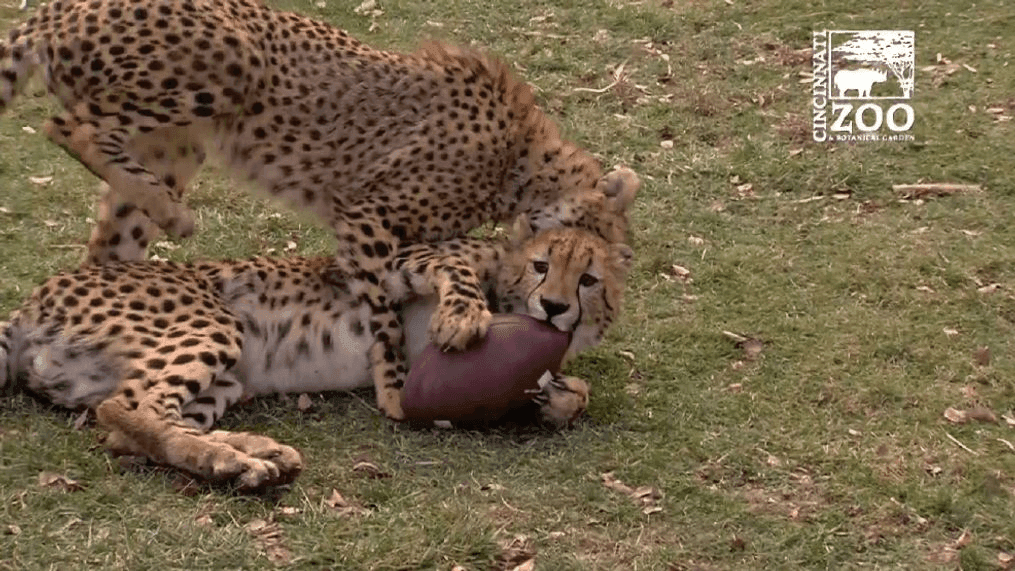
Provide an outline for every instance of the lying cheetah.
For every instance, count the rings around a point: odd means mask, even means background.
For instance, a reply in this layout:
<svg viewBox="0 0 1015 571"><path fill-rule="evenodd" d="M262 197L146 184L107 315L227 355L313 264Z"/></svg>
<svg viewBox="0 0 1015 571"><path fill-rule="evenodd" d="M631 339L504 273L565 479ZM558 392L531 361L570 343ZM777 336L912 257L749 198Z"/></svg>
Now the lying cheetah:
<svg viewBox="0 0 1015 571"><path fill-rule="evenodd" d="M602 169L594 157L561 137L555 124L535 105L530 87L515 78L503 63L467 48L432 43L411 54L376 51L333 27L296 14L275 11L254 0L52 0L10 33L7 43L0 43L0 112L9 104L21 83L38 67L44 70L47 87L65 109L45 125L45 134L112 187L100 203L99 220L89 240L87 262L140 260L156 229L148 219L167 232L185 237L193 231L193 215L181 202L186 186L211 150L219 155L232 173L302 210L315 213L334 228L342 251L336 267L371 305L370 328L378 330L377 345L371 349L379 386L392 386L405 369L396 352L399 330L390 295L381 286L401 244L457 237L487 221L508 221L526 212L538 230L560 224L588 228L611 242L621 242L624 223L603 207L606 199L597 189ZM442 343L459 349L485 334L491 316L481 300L441 319L448 325ZM402 414L391 402L379 402L388 415L397 418Z"/></svg>
<svg viewBox="0 0 1015 571"><path fill-rule="evenodd" d="M19 384L61 406L94 408L101 426L109 431L105 445L115 453L141 455L213 481L234 481L240 490L255 490L293 480L304 464L297 450L256 434L208 430L227 408L245 396L268 393L342 390L371 385L369 349L375 343L367 325L373 311L348 288L327 278L334 264L331 258L255 259L246 261L212 261L189 264L166 262L112 262L55 276L44 283L0 331L0 385ZM570 228L548 229L533 235L529 222L521 216L509 241L490 241L462 238L431 245L419 244L400 249L388 287L404 300L406 339L410 362L423 350L436 301L455 287L448 275L465 272L483 286L495 311L526 313L573 334L567 358L598 343L620 308L624 280L634 254L626 244L611 244L587 231ZM588 386L579 378L557 376L535 398L544 419L564 425L587 405Z"/></svg>

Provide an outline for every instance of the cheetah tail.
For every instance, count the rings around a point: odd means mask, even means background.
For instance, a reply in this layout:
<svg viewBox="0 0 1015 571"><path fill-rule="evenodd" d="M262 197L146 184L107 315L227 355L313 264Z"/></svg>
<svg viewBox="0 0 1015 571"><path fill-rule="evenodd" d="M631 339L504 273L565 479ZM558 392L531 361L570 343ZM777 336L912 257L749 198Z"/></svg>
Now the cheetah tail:
<svg viewBox="0 0 1015 571"><path fill-rule="evenodd" d="M30 29L26 24L22 24L10 32L8 41L0 40L0 113L4 112L9 103L16 97L22 87L41 63L37 44L33 39Z"/></svg>

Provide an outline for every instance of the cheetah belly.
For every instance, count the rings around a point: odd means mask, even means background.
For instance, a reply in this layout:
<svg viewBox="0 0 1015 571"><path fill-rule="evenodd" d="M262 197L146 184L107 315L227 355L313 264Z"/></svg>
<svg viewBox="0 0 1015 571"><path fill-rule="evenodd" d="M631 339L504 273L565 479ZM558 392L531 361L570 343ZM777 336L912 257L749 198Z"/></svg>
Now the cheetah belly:
<svg viewBox="0 0 1015 571"><path fill-rule="evenodd" d="M249 319L256 320L257 327L246 327L243 353L236 367L237 374L243 381L246 395L353 390L373 386L368 354L374 339L365 329L371 315L366 305L343 313L337 321L325 312L311 314L310 325L296 325L302 316L283 311L258 310L248 314ZM429 341L429 319L436 306L436 300L421 300L406 305L403 315L406 347L410 364L418 356ZM326 331L331 343L323 342Z"/></svg>
<svg viewBox="0 0 1015 571"><path fill-rule="evenodd" d="M404 345L408 362L410 366L419 356L430 341L429 330L429 325L431 317L436 310L437 304L437 297L427 297L404 305L402 315L404 334Z"/></svg>
<svg viewBox="0 0 1015 571"><path fill-rule="evenodd" d="M311 313L310 325L299 324L302 315L282 310L257 310L248 316L257 324L257 328L246 327L243 352L236 369L245 386L245 395L276 393L348 390L372 385L369 370L368 351L373 340L365 328L369 318L369 310L365 307L344 312L336 321L329 313Z"/></svg>

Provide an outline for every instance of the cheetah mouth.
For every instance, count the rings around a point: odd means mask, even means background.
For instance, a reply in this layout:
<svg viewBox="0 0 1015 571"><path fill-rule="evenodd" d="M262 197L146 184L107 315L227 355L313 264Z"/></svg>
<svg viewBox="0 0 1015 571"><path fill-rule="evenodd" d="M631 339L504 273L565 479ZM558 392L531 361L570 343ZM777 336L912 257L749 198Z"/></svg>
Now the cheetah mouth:
<svg viewBox="0 0 1015 571"><path fill-rule="evenodd" d="M580 324L579 322L565 322L557 323L554 321L554 317L549 317L542 320L542 322L562 332L574 334Z"/></svg>

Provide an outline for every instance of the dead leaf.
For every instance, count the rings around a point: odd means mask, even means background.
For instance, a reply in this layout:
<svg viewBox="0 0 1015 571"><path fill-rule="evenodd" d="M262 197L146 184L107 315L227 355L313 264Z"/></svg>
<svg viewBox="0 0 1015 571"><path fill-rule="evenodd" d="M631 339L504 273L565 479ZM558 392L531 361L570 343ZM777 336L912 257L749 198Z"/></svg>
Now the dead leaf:
<svg viewBox="0 0 1015 571"><path fill-rule="evenodd" d="M84 490L84 486L77 481L66 476L50 472L40 472L38 479L38 486L45 488L50 488L65 492L75 492Z"/></svg>
<svg viewBox="0 0 1015 571"><path fill-rule="evenodd" d="M509 571L533 571L535 568L535 559L529 559L519 565L509 569Z"/></svg>
<svg viewBox="0 0 1015 571"><path fill-rule="evenodd" d="M333 489L331 494L324 502L327 507L334 509L344 508L349 506L348 502L345 499L337 489Z"/></svg>
<svg viewBox="0 0 1015 571"><path fill-rule="evenodd" d="M324 505L338 515L344 516L349 515L359 515L367 512L366 510L358 506L352 504L347 501L337 489L333 489L330 496L324 500Z"/></svg>
<svg viewBox="0 0 1015 571"><path fill-rule="evenodd" d="M761 354L764 348L764 343L759 339L745 336L729 331L721 331L725 336L734 342L736 346L744 351L744 359L751 361L756 360Z"/></svg>
<svg viewBox="0 0 1015 571"><path fill-rule="evenodd" d="M956 549L960 549L966 547L971 543L973 538L972 535L968 529L963 529L962 533L961 533L959 538L953 543L952 547Z"/></svg>
<svg viewBox="0 0 1015 571"><path fill-rule="evenodd" d="M291 559L291 553L284 543L283 531L277 522L263 519L254 519L246 525L246 529L254 538L259 547L265 554L270 561L276 564L287 564Z"/></svg>
<svg viewBox="0 0 1015 571"><path fill-rule="evenodd" d="M672 264L670 270L670 274L675 277L681 280L685 281L689 281L691 272L686 268L676 264Z"/></svg>
<svg viewBox="0 0 1015 571"><path fill-rule="evenodd" d="M998 563L1004 570L1010 569L1015 558L1012 554L1003 551L998 553L997 558Z"/></svg>
<svg viewBox="0 0 1015 571"><path fill-rule="evenodd" d="M202 526L213 526L213 521L212 517L208 514L201 514L195 518L195 523Z"/></svg>
<svg viewBox="0 0 1015 571"><path fill-rule="evenodd" d="M21 528L17 524L12 524L5 527L4 532L5 535L9 535L16 536L21 534L22 532Z"/></svg>
<svg viewBox="0 0 1015 571"><path fill-rule="evenodd" d="M171 486L174 491L185 497L195 497L200 494L201 490L200 483L192 477L183 473L177 473L172 479Z"/></svg>
<svg viewBox="0 0 1015 571"><path fill-rule="evenodd" d="M977 291L982 294L987 294L992 293L996 291L1002 287L1000 283L992 283L978 288Z"/></svg>
<svg viewBox="0 0 1015 571"><path fill-rule="evenodd" d="M985 367L989 365L991 360L991 352L989 347L985 346L977 349L974 353L974 361L976 365Z"/></svg>
<svg viewBox="0 0 1015 571"><path fill-rule="evenodd" d="M672 149L674 146L674 141L670 140L664 140L660 142L660 147L664 149Z"/></svg>
<svg viewBox="0 0 1015 571"><path fill-rule="evenodd" d="M982 188L980 185L972 184L940 183L922 183L920 184L904 184L892 185L893 191L900 195L901 199L905 200L931 198L947 196L960 192L980 192Z"/></svg>
<svg viewBox="0 0 1015 571"><path fill-rule="evenodd" d="M656 488L649 486L644 486L634 489L615 477L611 471L600 475L603 485L612 490L628 496L642 507L643 514L648 515L662 511L662 509L657 504L662 497L661 492Z"/></svg>
<svg viewBox="0 0 1015 571"><path fill-rule="evenodd" d="M967 411L966 414L969 419L979 421L997 424L998 420L995 414L988 408L984 406L975 406Z"/></svg>
<svg viewBox="0 0 1015 571"><path fill-rule="evenodd" d="M524 535L517 535L509 540L499 542L501 549L501 553L498 557L498 562L497 569L503 569L507 571L531 571L534 567L536 551L531 541Z"/></svg>
<svg viewBox="0 0 1015 571"><path fill-rule="evenodd" d="M372 479L383 479L393 477L390 473L386 472L372 462L366 461L359 461L352 468L354 472L360 473Z"/></svg>
<svg viewBox="0 0 1015 571"><path fill-rule="evenodd" d="M748 360L756 360L761 355L764 345L760 340L752 338L740 345L744 352L745 358Z"/></svg>
<svg viewBox="0 0 1015 571"><path fill-rule="evenodd" d="M944 417L949 421L955 424L963 424L968 421L968 417L965 411L964 411L950 407L944 411Z"/></svg>
<svg viewBox="0 0 1015 571"><path fill-rule="evenodd" d="M93 418L94 418L91 412L91 409L86 408L74 419L73 426L75 430L82 430L88 426Z"/></svg>
<svg viewBox="0 0 1015 571"><path fill-rule="evenodd" d="M1013 416L1009 414L1005 414L1001 417L1010 428L1015 428L1015 416Z"/></svg>
<svg viewBox="0 0 1015 571"><path fill-rule="evenodd" d="M301 412L307 412L313 407L313 403L309 395L305 393L301 393L298 398L297 403L297 409Z"/></svg>
<svg viewBox="0 0 1015 571"><path fill-rule="evenodd" d="M54 176L29 176L28 179L31 183L42 186L43 185L47 185L52 182Z"/></svg>
<svg viewBox="0 0 1015 571"><path fill-rule="evenodd" d="M953 328L944 328L943 331L945 335L950 336L954 336L959 334L959 331Z"/></svg>
<svg viewBox="0 0 1015 571"><path fill-rule="evenodd" d="M294 517L300 515L303 511L299 508L291 506L282 506L278 508L276 513L281 516L288 517Z"/></svg>

